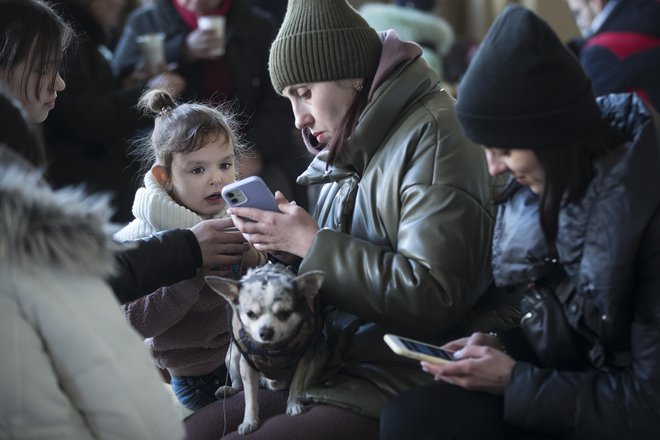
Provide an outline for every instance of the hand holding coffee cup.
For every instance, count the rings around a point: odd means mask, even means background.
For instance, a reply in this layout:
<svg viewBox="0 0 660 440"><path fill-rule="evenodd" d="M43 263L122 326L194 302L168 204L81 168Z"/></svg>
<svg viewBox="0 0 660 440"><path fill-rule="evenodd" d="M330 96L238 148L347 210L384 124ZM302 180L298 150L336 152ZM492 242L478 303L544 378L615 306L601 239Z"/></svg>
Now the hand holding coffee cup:
<svg viewBox="0 0 660 440"><path fill-rule="evenodd" d="M216 39L216 46L209 51L209 55L216 57L224 55L225 51L225 46L224 42L225 38L225 25L226 21L224 16L202 16L197 19L198 28L204 31L211 31Z"/></svg>
<svg viewBox="0 0 660 440"><path fill-rule="evenodd" d="M138 36L136 40L141 50L144 67L149 74L154 74L163 70L165 65L165 54L164 43L165 35L162 33L151 33Z"/></svg>

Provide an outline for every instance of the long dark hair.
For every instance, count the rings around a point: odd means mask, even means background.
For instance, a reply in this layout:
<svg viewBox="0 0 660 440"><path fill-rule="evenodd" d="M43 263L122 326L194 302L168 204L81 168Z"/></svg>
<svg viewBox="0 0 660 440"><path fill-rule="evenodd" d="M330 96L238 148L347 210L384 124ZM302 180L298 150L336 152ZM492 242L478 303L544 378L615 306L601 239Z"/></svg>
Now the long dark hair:
<svg viewBox="0 0 660 440"><path fill-rule="evenodd" d="M366 78L362 85L362 89L357 92L354 100L340 124L335 135L330 141L329 146L329 155L327 161L327 165L332 165L338 156L346 147L350 138L354 132L356 128L358 120L369 101L369 94L373 78Z"/></svg>
<svg viewBox="0 0 660 440"><path fill-rule="evenodd" d="M45 159L43 149L36 134L33 121L24 109L19 101L14 98L13 94L0 85L0 121L0 143L17 153L34 165L39 166L45 166Z"/></svg>
<svg viewBox="0 0 660 440"><path fill-rule="evenodd" d="M73 32L70 26L45 2L38 0L0 0L0 69L4 74L3 80L11 86L16 96L28 96L28 75L23 75L18 84L13 83L13 72L21 62L25 61L25 72L38 72L39 78L33 94L38 98L39 92L45 81L50 81L49 87L53 90L56 79L56 74L62 61L65 50L72 40Z"/></svg>
<svg viewBox="0 0 660 440"><path fill-rule="evenodd" d="M536 149L533 150L545 172L544 185L540 198L539 209L541 227L548 245L553 246L557 237L559 214L562 207L577 201L582 197L594 174L594 164L599 158L629 139L626 134L603 120L584 136L578 140L561 145ZM513 179L494 200L495 203L504 203L522 186Z"/></svg>

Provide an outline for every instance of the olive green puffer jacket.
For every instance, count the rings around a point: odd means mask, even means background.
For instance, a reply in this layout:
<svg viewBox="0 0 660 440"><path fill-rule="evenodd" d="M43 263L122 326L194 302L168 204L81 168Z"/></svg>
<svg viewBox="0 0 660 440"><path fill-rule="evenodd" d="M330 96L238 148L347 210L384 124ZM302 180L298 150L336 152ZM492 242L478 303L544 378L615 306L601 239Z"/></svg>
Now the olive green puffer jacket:
<svg viewBox="0 0 660 440"><path fill-rule="evenodd" d="M439 87L438 78L420 58L403 61L375 91L347 147L333 166L326 168L327 150L322 151L298 181L305 184L325 183L314 215L321 228L300 267L300 271L321 270L326 273L322 293L326 316L326 334L333 357L327 367L323 383L306 391L304 400L348 408L368 416L377 417L384 403L399 392L433 380L417 363L394 355L382 341L384 332L393 332L417 338L434 340L478 328L489 329L516 317L515 308L502 307L497 313L485 306L471 313L491 282L490 245L494 220L489 206L490 184L484 152L462 136L453 112L454 100Z"/></svg>

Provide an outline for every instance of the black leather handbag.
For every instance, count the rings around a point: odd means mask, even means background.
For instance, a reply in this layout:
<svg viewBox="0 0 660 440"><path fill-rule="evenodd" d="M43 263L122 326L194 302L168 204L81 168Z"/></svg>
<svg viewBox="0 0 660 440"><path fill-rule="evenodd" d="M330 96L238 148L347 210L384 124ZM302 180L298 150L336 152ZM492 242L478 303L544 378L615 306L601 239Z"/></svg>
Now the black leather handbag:
<svg viewBox="0 0 660 440"><path fill-rule="evenodd" d="M581 338L578 334L569 324L566 318L564 305L568 302L568 298L575 294L575 286L568 277L564 277L555 287L552 283L538 283L528 287L523 291L520 306L521 317L520 319L521 327L526 337L532 346L543 366L565 370L580 369L586 363L586 356L580 345Z"/></svg>

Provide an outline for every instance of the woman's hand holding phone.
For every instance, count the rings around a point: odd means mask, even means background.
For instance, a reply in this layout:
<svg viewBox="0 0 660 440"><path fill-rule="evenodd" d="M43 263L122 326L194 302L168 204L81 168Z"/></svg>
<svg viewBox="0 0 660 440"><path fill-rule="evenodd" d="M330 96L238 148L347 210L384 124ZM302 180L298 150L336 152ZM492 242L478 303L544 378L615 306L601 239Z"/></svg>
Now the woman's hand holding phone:
<svg viewBox="0 0 660 440"><path fill-rule="evenodd" d="M459 348L454 354L455 362L440 364L422 362L422 369L433 375L436 380L440 380L469 389L499 395L503 394L516 361L501 350L501 345L495 336L479 333L475 333L468 338L462 338L445 344L442 348Z"/></svg>
<svg viewBox="0 0 660 440"><path fill-rule="evenodd" d="M304 257L311 246L315 235L319 228L314 219L304 209L289 201L278 191L275 195L276 211L237 206L231 207L229 211L236 226L250 243L258 250L266 252L286 252L299 257Z"/></svg>

